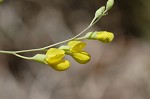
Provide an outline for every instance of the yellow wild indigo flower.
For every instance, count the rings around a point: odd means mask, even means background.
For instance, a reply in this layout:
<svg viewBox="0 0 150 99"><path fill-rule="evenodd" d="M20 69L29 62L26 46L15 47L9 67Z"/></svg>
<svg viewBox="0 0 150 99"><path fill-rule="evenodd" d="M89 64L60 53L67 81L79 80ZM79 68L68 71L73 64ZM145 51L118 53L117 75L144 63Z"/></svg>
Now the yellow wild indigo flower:
<svg viewBox="0 0 150 99"><path fill-rule="evenodd" d="M86 52L83 51L83 49L86 45L87 44L81 41L70 41L68 44L68 45L70 48L70 54L77 62L81 64L85 64L85 63L89 62L90 58L90 55Z"/></svg>
<svg viewBox="0 0 150 99"><path fill-rule="evenodd" d="M96 34L96 38L100 41L104 43L108 43L112 41L114 38L114 34L110 32L104 31L100 32L97 32ZM94 36L94 35L93 34L93 36Z"/></svg>
<svg viewBox="0 0 150 99"><path fill-rule="evenodd" d="M77 62L81 64L85 64L85 63L89 62L91 57L90 56L87 52L81 52L79 53L72 53L71 55Z"/></svg>
<svg viewBox="0 0 150 99"><path fill-rule="evenodd" d="M86 45L87 44L81 41L70 41L68 44L69 48L70 46L70 51L73 52L81 52Z"/></svg>
<svg viewBox="0 0 150 99"><path fill-rule="evenodd" d="M86 35L88 39L98 40L104 43L108 43L112 41L114 38L114 34L110 32L105 31L101 31L97 32L98 31L94 32L90 32L86 34L88 35Z"/></svg>
<svg viewBox="0 0 150 99"><path fill-rule="evenodd" d="M65 51L61 49L53 48L51 48L47 51L45 59L46 63L54 69L58 71L63 71L69 68L70 66L70 62L67 60L65 60L63 59L65 55Z"/></svg>

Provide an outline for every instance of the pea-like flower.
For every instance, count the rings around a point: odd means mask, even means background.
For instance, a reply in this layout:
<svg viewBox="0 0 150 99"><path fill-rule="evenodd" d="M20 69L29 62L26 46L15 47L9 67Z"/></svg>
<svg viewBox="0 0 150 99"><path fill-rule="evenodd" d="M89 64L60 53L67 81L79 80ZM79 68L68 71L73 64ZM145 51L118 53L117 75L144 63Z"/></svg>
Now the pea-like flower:
<svg viewBox="0 0 150 99"><path fill-rule="evenodd" d="M98 40L104 43L108 43L112 41L114 38L114 34L110 32L105 31L101 31L97 32L98 31L94 32L90 32L86 34L88 35L86 35L88 39Z"/></svg>
<svg viewBox="0 0 150 99"><path fill-rule="evenodd" d="M81 41L70 41L68 44L69 48L70 46L70 51L73 52L82 52L83 49L86 45L87 44Z"/></svg>
<svg viewBox="0 0 150 99"><path fill-rule="evenodd" d="M51 48L47 51L45 59L46 63L54 69L59 71L63 71L69 68L70 66L70 62L67 60L65 60L63 59L65 55L65 51L61 49L53 48Z"/></svg>
<svg viewBox="0 0 150 99"><path fill-rule="evenodd" d="M85 63L89 62L90 58L90 55L86 52L81 52L79 53L72 53L72 57L79 63L81 64L85 64Z"/></svg>
<svg viewBox="0 0 150 99"><path fill-rule="evenodd" d="M89 62L90 58L90 56L87 52L83 51L83 49L86 45L87 44L81 41L70 41L68 44L68 45L70 48L70 54L77 62L81 64L85 64L85 63Z"/></svg>

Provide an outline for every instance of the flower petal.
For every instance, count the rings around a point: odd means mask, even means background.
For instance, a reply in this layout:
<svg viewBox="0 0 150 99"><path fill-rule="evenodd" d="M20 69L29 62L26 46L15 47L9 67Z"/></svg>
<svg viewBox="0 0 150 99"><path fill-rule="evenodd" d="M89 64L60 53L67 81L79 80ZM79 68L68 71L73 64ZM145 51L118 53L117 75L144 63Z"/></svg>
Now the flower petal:
<svg viewBox="0 0 150 99"><path fill-rule="evenodd" d="M71 55L77 62L81 64L85 64L85 63L89 62L90 58L91 58L89 54L86 52L82 52L80 53L72 53L72 55Z"/></svg>
<svg viewBox="0 0 150 99"><path fill-rule="evenodd" d="M60 49L52 48L47 51L45 61L49 64L54 64L61 60L65 55L65 51Z"/></svg>
<svg viewBox="0 0 150 99"><path fill-rule="evenodd" d="M70 51L73 52L81 52L82 50L86 45L87 44L81 41L70 41L68 44L69 47L70 45Z"/></svg>
<svg viewBox="0 0 150 99"><path fill-rule="evenodd" d="M96 38L100 41L104 43L108 43L112 41L114 38L114 34L110 32L102 31L104 32L99 32L96 34Z"/></svg>
<svg viewBox="0 0 150 99"><path fill-rule="evenodd" d="M57 63L52 65L49 65L54 69L58 71L62 71L67 70L70 66L70 62L67 60L61 60Z"/></svg>
<svg viewBox="0 0 150 99"><path fill-rule="evenodd" d="M60 49L55 48L51 48L47 51L46 55L49 56L53 56L54 55L55 56L57 54L65 54L65 51Z"/></svg>

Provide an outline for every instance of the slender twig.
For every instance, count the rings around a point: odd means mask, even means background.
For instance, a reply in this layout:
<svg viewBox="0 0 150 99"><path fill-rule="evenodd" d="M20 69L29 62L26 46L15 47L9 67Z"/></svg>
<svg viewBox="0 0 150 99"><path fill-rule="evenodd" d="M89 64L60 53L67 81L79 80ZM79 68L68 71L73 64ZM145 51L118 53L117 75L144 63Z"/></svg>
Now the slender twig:
<svg viewBox="0 0 150 99"><path fill-rule="evenodd" d="M33 59L31 58L33 57L28 57L20 55L15 53L14 55L21 58L29 60Z"/></svg>
<svg viewBox="0 0 150 99"><path fill-rule="evenodd" d="M43 47L39 48L31 49L27 50L13 51L6 51L0 50L0 53L7 54L11 54L21 58L30 60L32 58L30 57L26 57L18 54L20 53L31 52L40 51L44 51L51 47L62 44L66 42L68 42L74 40L79 40L86 39L86 37L78 37L81 36L84 32L85 34L85 30L86 31L94 25L100 20L102 16L107 15L105 14L106 12L105 10L104 12L99 18L95 19L94 18L88 27L87 27L82 31L75 36L71 38L57 43Z"/></svg>
<svg viewBox="0 0 150 99"><path fill-rule="evenodd" d="M89 25L87 28L83 30L84 30L72 38L45 47L42 47L43 48L29 49L29 50L20 50L20 51L2 51L0 50L0 53L5 53L5 54L14 54L14 53L25 53L25 52L42 51L46 49L57 45L59 45L61 44L76 39L77 37L84 33L85 31L88 30L92 25ZM94 25L94 24L93 24Z"/></svg>

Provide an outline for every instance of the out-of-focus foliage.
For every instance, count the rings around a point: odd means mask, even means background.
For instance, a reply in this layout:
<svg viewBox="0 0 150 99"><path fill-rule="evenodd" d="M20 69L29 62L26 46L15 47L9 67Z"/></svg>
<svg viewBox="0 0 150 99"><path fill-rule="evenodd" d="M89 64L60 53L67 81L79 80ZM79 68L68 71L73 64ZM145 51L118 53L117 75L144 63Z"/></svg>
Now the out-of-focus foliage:
<svg viewBox="0 0 150 99"><path fill-rule="evenodd" d="M4 1L2 0L0 0L0 3Z"/></svg>
<svg viewBox="0 0 150 99"><path fill-rule="evenodd" d="M126 29L126 34L128 35L132 34L130 35L145 39L148 41L149 41L150 37L150 32L149 34L150 28L149 29L150 24L149 26L150 20L150 12L149 7L150 1L148 0L143 1L141 0L127 0L124 2L117 0L119 8L120 8L122 15L122 17L123 21L122 19L123 24L122 24Z"/></svg>

